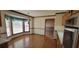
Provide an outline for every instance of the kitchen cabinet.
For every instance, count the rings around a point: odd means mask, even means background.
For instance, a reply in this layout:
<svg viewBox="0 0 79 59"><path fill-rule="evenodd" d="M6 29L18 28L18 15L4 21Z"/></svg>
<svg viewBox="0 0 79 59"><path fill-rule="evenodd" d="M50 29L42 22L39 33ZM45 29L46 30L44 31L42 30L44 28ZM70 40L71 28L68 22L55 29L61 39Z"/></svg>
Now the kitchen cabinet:
<svg viewBox="0 0 79 59"><path fill-rule="evenodd" d="M75 13L79 13L79 10L73 10L72 13L72 15L77 14Z"/></svg>
<svg viewBox="0 0 79 59"><path fill-rule="evenodd" d="M78 15L79 17L79 10L70 10L65 13L64 14L62 18L62 24L63 26L68 19L70 17L74 15Z"/></svg>
<svg viewBox="0 0 79 59"><path fill-rule="evenodd" d="M71 16L71 13L68 11L63 15L62 20L62 25L64 25L66 20Z"/></svg>

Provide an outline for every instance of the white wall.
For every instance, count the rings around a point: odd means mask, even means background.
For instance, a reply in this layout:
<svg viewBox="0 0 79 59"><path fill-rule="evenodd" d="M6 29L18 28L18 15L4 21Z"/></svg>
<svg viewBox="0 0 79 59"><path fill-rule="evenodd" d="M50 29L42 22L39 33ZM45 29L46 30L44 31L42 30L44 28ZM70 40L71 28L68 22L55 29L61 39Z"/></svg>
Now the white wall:
<svg viewBox="0 0 79 59"><path fill-rule="evenodd" d="M45 19L48 19L55 18L55 16L50 16L52 17L40 17L34 18L34 33L37 34L44 35L45 27Z"/></svg>

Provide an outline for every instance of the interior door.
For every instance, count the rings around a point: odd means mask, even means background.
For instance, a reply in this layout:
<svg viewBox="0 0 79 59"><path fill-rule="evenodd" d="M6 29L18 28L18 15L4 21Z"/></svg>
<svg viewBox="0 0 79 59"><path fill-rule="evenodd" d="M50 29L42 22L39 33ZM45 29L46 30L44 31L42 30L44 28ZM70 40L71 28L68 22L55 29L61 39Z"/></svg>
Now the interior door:
<svg viewBox="0 0 79 59"><path fill-rule="evenodd" d="M51 38L53 38L54 26L54 19L46 19L45 24L45 36Z"/></svg>

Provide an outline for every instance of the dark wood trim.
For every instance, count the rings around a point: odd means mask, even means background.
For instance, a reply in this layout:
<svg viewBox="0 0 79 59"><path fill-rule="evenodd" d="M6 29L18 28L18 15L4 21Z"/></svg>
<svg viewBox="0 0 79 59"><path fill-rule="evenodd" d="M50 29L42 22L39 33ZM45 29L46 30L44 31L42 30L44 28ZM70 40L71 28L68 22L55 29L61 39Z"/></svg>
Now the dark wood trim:
<svg viewBox="0 0 79 59"><path fill-rule="evenodd" d="M23 22L23 32L25 32L25 28L24 19Z"/></svg>
<svg viewBox="0 0 79 59"><path fill-rule="evenodd" d="M72 28L79 29L79 27L70 26L66 25L63 25L68 28Z"/></svg>
<svg viewBox="0 0 79 59"><path fill-rule="evenodd" d="M29 33L31 32L30 29L30 24L31 26L30 22L30 18L29 20Z"/></svg>
<svg viewBox="0 0 79 59"><path fill-rule="evenodd" d="M71 16L75 14L79 13L79 10L69 10L65 13L69 12L67 13L71 13ZM74 13L72 12L77 11Z"/></svg>
<svg viewBox="0 0 79 59"><path fill-rule="evenodd" d="M13 10L7 10L9 11L20 14L26 16L34 18L33 16L30 16L17 11Z"/></svg>
<svg viewBox="0 0 79 59"><path fill-rule="evenodd" d="M63 14L67 12L57 12L59 13L55 13L58 14Z"/></svg>
<svg viewBox="0 0 79 59"><path fill-rule="evenodd" d="M29 35L36 35L45 36L43 34L32 33L32 34Z"/></svg>
<svg viewBox="0 0 79 59"><path fill-rule="evenodd" d="M29 28L32 29L45 29L43 28Z"/></svg>
<svg viewBox="0 0 79 59"><path fill-rule="evenodd" d="M0 33L1 34L6 34L6 32L2 33Z"/></svg>
<svg viewBox="0 0 79 59"><path fill-rule="evenodd" d="M37 16L33 18L35 18L46 17L57 16L55 15L45 15L43 16Z"/></svg>
<svg viewBox="0 0 79 59"><path fill-rule="evenodd" d="M11 22L11 35L13 35L13 27L12 24L13 26L12 20L10 20Z"/></svg>
<svg viewBox="0 0 79 59"><path fill-rule="evenodd" d="M2 26L2 22L1 15L1 10L0 12L0 26Z"/></svg>

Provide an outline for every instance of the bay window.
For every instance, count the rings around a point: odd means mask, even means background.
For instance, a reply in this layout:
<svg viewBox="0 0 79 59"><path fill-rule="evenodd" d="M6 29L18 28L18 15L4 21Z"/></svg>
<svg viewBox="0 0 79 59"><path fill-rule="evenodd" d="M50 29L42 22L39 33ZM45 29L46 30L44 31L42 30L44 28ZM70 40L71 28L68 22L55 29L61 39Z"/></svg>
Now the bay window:
<svg viewBox="0 0 79 59"><path fill-rule="evenodd" d="M29 22L30 21L26 20L24 22L24 27L25 27L24 31L29 31Z"/></svg>
<svg viewBox="0 0 79 59"><path fill-rule="evenodd" d="M8 17L5 17L6 29L7 36L11 36L12 35L11 28L11 20L10 19L12 18Z"/></svg>
<svg viewBox="0 0 79 59"><path fill-rule="evenodd" d="M29 32L29 21L26 19L18 18L10 16L6 16L5 18L6 28L7 36L11 36L11 35L20 33L25 32Z"/></svg>
<svg viewBox="0 0 79 59"><path fill-rule="evenodd" d="M17 19L19 18L14 18L12 21L13 33L13 34L17 34L18 33L23 32L23 20Z"/></svg>

